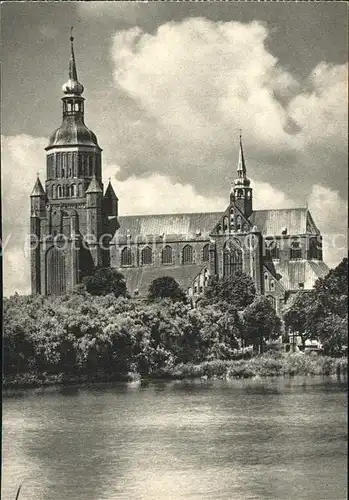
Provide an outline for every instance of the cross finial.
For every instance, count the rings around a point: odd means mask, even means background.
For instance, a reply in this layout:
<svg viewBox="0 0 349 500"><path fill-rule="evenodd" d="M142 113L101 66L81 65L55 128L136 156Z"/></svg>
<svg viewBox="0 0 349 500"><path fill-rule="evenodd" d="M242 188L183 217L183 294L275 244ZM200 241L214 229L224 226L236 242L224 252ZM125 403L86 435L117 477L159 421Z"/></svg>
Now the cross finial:
<svg viewBox="0 0 349 500"><path fill-rule="evenodd" d="M40 174L39 173L39 172L36 173L37 177L38 179Z"/></svg>
<svg viewBox="0 0 349 500"><path fill-rule="evenodd" d="M73 32L73 27L70 28L71 32L70 41L73 42L74 41Z"/></svg>
<svg viewBox="0 0 349 500"><path fill-rule="evenodd" d="M111 182L111 177L108 178L109 182Z"/></svg>
<svg viewBox="0 0 349 500"><path fill-rule="evenodd" d="M239 132L239 138L241 142L242 136L242 130L240 127Z"/></svg>

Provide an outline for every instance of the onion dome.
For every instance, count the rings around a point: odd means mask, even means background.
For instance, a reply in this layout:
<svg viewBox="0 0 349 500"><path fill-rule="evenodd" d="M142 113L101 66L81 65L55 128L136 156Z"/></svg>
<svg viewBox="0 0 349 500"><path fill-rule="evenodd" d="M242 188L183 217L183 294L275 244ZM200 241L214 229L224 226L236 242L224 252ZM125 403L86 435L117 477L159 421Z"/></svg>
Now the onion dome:
<svg viewBox="0 0 349 500"><path fill-rule="evenodd" d="M96 135L84 124L82 117L72 116L66 116L63 121L62 125L51 134L48 145L46 149L56 146L67 146L80 145L95 146L99 147L98 144Z"/></svg>

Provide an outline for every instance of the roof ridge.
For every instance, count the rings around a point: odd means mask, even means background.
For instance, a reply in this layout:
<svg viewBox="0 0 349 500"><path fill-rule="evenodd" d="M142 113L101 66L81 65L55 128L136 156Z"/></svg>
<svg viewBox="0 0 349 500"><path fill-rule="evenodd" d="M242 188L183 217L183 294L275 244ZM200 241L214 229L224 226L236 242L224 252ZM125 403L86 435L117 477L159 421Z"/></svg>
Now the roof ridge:
<svg viewBox="0 0 349 500"><path fill-rule="evenodd" d="M275 211L292 210L308 210L308 208L306 207L291 207L287 208L278 208L272 209L274 208L266 209L261 209L253 210L253 212L266 212Z"/></svg>
<svg viewBox="0 0 349 500"><path fill-rule="evenodd" d="M212 215L221 214L225 211L223 209L222 211L206 212L191 212L171 213L151 214L130 214L121 216L118 218L129 217L157 217L174 216L178 216L199 215Z"/></svg>

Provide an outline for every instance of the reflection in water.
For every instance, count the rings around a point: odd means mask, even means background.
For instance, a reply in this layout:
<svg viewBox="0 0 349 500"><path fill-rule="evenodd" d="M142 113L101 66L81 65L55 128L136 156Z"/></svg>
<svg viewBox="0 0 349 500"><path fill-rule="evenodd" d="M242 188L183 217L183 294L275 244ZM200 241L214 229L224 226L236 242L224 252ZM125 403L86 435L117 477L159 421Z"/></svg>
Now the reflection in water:
<svg viewBox="0 0 349 500"><path fill-rule="evenodd" d="M191 382L156 382L143 387L139 384L102 384L98 386L21 392L19 397L14 392L3 400L3 498L12 500L20 482L24 481L21 496L23 500L111 500L115 499L135 500L200 499L220 500L302 500L341 500L346 498L346 382L328 378L259 379L259 380Z"/></svg>

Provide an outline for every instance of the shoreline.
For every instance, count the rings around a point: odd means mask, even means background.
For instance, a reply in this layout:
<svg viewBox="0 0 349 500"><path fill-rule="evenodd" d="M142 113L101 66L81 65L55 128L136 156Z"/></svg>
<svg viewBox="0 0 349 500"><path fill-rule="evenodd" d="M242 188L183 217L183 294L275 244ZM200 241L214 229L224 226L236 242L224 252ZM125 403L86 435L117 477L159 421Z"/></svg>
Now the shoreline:
<svg viewBox="0 0 349 500"><path fill-rule="evenodd" d="M206 361L199 364L183 364L146 375L135 373L97 373L92 376L87 374L47 373L26 373L14 375L3 376L2 383L2 390L15 389L24 389L56 386L67 387L77 385L91 385L100 383L131 382L147 383L159 380L184 380L203 379L207 380L218 379L245 379L257 377L263 378L268 377L319 376L339 375L344 377L348 372L348 361L347 357L332 358L327 356L315 356L295 353L285 355L273 356L266 354L253 357L249 359L231 360L220 360Z"/></svg>

